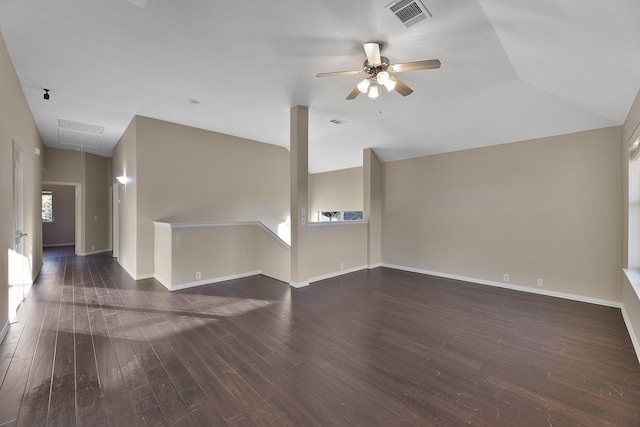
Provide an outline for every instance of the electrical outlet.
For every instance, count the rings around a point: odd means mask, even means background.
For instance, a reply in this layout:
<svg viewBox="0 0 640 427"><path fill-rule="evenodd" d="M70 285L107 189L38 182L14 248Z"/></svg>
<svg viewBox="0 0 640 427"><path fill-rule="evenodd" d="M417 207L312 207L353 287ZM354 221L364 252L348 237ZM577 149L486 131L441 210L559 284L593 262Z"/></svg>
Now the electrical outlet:
<svg viewBox="0 0 640 427"><path fill-rule="evenodd" d="M340 265L340 269L344 269L344 262L341 262Z"/></svg>
<svg viewBox="0 0 640 427"><path fill-rule="evenodd" d="M509 282L510 279L509 274L505 273L503 275L503 281L505 282Z"/></svg>
<svg viewBox="0 0 640 427"><path fill-rule="evenodd" d="M543 281L543 279L537 279L537 285L538 287L542 287L544 286Z"/></svg>
<svg viewBox="0 0 640 427"><path fill-rule="evenodd" d="M195 275L196 280L200 280L201 278L201 272L196 272Z"/></svg>

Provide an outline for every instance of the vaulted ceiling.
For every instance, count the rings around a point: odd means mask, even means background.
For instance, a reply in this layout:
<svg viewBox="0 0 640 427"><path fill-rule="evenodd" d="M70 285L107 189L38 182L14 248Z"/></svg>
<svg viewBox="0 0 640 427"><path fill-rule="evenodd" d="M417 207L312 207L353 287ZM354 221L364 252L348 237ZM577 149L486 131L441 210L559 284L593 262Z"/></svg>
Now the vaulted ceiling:
<svg viewBox="0 0 640 427"><path fill-rule="evenodd" d="M173 0L3 0L0 4L0 28L45 145L58 148L79 149L108 156L135 114L289 147L289 110L292 105L306 105L310 111L310 172L319 172L361 165L363 148L372 147L383 161L387 161L529 139L622 124L640 87L640 2L636 0L422 0L432 16L408 28L389 10L390 0L255 1ZM344 99L363 77L346 76L317 79L315 73L360 69L365 58L362 42L381 41L384 55L394 63L436 58L442 62L441 69L406 72L398 76L415 91L408 97L386 92L375 102L362 95L351 101ZM44 88L50 89L50 100L43 100ZM346 122L337 126L329 121L334 118Z"/></svg>

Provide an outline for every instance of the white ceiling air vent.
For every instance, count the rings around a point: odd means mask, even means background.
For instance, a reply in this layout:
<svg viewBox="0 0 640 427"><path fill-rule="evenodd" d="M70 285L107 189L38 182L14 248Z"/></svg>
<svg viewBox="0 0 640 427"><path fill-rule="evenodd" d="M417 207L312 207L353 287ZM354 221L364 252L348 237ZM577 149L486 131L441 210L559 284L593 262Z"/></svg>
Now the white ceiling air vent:
<svg viewBox="0 0 640 427"><path fill-rule="evenodd" d="M332 119L328 121L330 122L337 125L342 125L347 123L343 120L337 119Z"/></svg>
<svg viewBox="0 0 640 427"><path fill-rule="evenodd" d="M389 6L391 10L406 27L410 27L427 18L427 14L430 18L432 15L420 0L400 0Z"/></svg>
<svg viewBox="0 0 640 427"><path fill-rule="evenodd" d="M94 148L98 146L101 137L105 129L104 127L67 120L60 119L58 120L59 128L59 139L61 145L69 145L82 148L83 147L90 147Z"/></svg>
<svg viewBox="0 0 640 427"><path fill-rule="evenodd" d="M148 0L127 0L127 1L136 6L142 9L145 9L147 1Z"/></svg>
<svg viewBox="0 0 640 427"><path fill-rule="evenodd" d="M59 128L66 129L74 131L81 132L96 134L102 135L105 128L101 126L94 125L77 122L68 120L58 119Z"/></svg>

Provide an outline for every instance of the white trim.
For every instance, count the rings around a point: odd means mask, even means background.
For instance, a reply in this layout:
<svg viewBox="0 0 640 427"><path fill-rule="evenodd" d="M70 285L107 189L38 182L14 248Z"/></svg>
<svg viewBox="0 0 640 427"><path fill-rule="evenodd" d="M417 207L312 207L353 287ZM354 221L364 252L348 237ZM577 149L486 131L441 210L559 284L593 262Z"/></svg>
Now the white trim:
<svg viewBox="0 0 640 427"><path fill-rule="evenodd" d="M136 280L135 278L135 274L124 265L120 258L116 258L116 260L119 266L126 272L127 272L132 279Z"/></svg>
<svg viewBox="0 0 640 427"><path fill-rule="evenodd" d="M119 244L120 226L119 222L120 220L120 216L119 212L120 206L120 192L118 183L114 182L114 184L112 187L112 197L113 201L112 206L112 227L111 225L112 233L112 258L119 258L120 242Z"/></svg>
<svg viewBox="0 0 640 427"><path fill-rule="evenodd" d="M82 218L83 214L82 203L82 185L80 182L66 181L43 181L42 185L72 186L75 188L75 193L74 197L75 209L74 227L75 241L74 245L75 247L75 255L82 255L81 251L82 247Z"/></svg>
<svg viewBox="0 0 640 427"><path fill-rule="evenodd" d="M135 274L122 263L120 258L116 258L116 260L119 266L125 270L130 277L135 280L142 280L147 279L154 278L154 274L145 274L137 275Z"/></svg>
<svg viewBox="0 0 640 427"><path fill-rule="evenodd" d="M80 253L79 252L78 256L86 256L98 254L107 252L111 252L110 251L109 249L104 249L100 250L97 250L88 252Z"/></svg>
<svg viewBox="0 0 640 427"><path fill-rule="evenodd" d="M600 305L618 308L622 308L622 303L608 300L595 298L572 294L511 284L507 284L503 283L475 278L425 270L416 268L383 263L383 267L401 270L446 278L468 282L472 283L497 287L526 292L561 298Z"/></svg>
<svg viewBox="0 0 640 427"><path fill-rule="evenodd" d="M305 281L301 282L290 282L289 285L294 288L300 288L305 287L310 285L309 281Z"/></svg>
<svg viewBox="0 0 640 427"><path fill-rule="evenodd" d="M368 266L369 269L373 269L378 268L383 266L382 263L378 263L374 264Z"/></svg>
<svg viewBox="0 0 640 427"><path fill-rule="evenodd" d="M7 321L6 320L5 324L0 332L0 343L1 345L8 332L10 325L11 324Z"/></svg>
<svg viewBox="0 0 640 427"><path fill-rule="evenodd" d="M319 227L335 226L356 225L364 225L368 224L368 220L352 220L348 221L334 221L312 222L308 222L308 226L312 228Z"/></svg>
<svg viewBox="0 0 640 427"><path fill-rule="evenodd" d="M630 336L637 356L640 363L640 344L639 337L633 329L631 320L628 315L624 304L622 308L622 313L628 332ZM622 269L637 298L640 300L640 272L635 269Z"/></svg>
<svg viewBox="0 0 640 427"><path fill-rule="evenodd" d="M51 247L56 247L69 246L73 246L76 244L74 243L60 243L56 244L45 244L42 246L46 248Z"/></svg>
<svg viewBox="0 0 640 427"><path fill-rule="evenodd" d="M261 228L287 248L290 249L290 245L279 237L275 232L266 226L260 221L249 221L227 222L205 222L183 223L170 223L159 221L153 221L153 225L161 227L169 227L173 229L200 228L228 227L241 226L257 226Z"/></svg>
<svg viewBox="0 0 640 427"><path fill-rule="evenodd" d="M164 222L154 221L153 220L153 225L158 227L165 228L174 228L173 225L174 224ZM177 228L187 228L185 227L174 227Z"/></svg>
<svg viewBox="0 0 640 427"><path fill-rule="evenodd" d="M340 276L358 271L364 270L368 268L367 264L362 266L356 267L342 270L310 278L307 282L312 283Z"/></svg>
<svg viewBox="0 0 640 427"><path fill-rule="evenodd" d="M638 270L632 269L622 269L632 287L635 293L637 298L640 300L640 273Z"/></svg>
<svg viewBox="0 0 640 427"><path fill-rule="evenodd" d="M211 278L190 282L172 285L168 289L171 291L180 290L200 286L212 284L230 280L238 279L257 275L262 274L260 270L255 271L237 274L221 277ZM159 280L157 276L155 280ZM166 284L162 284L166 287Z"/></svg>
<svg viewBox="0 0 640 427"><path fill-rule="evenodd" d="M637 357L640 363L640 343L633 329L632 324L625 309L624 304L621 309L623 318L629 334Z"/></svg>
<svg viewBox="0 0 640 427"><path fill-rule="evenodd" d="M171 291L171 284L170 280L167 280L160 276L156 275L154 275L154 279L161 283L162 285L170 291Z"/></svg>

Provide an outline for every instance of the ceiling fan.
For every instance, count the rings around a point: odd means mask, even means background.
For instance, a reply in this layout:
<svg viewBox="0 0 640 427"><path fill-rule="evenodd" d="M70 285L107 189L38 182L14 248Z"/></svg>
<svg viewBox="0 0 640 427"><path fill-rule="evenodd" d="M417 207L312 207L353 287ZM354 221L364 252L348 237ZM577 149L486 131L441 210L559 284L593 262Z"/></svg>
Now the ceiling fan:
<svg viewBox="0 0 640 427"><path fill-rule="evenodd" d="M384 86L390 93L393 89L404 96L408 96L414 91L401 81L395 77L392 73L396 73L427 69L435 69L440 68L441 63L438 59L424 60L419 61L395 64L390 64L389 59L380 55L382 44L375 42L363 43L363 45L367 59L363 62L363 70L329 72L316 74L316 77L324 77L350 75L360 74L364 73L368 75L365 79L361 81L351 93L345 99L350 100L354 99L361 93L367 93L370 98L375 99L380 95L379 86Z"/></svg>

